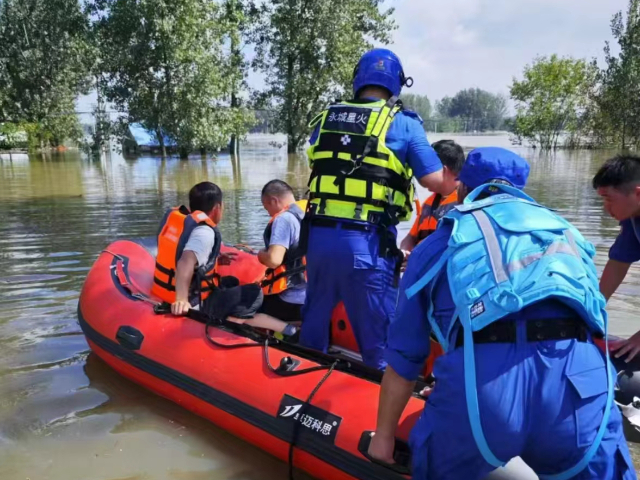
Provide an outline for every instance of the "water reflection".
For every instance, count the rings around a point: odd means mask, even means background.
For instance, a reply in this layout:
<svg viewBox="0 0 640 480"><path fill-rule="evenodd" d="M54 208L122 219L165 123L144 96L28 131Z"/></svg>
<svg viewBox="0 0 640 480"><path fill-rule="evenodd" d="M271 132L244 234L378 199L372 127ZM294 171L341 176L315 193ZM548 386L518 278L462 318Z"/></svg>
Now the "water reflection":
<svg viewBox="0 0 640 480"><path fill-rule="evenodd" d="M305 192L309 169L303 156L287 156L285 148L277 149L270 145L274 137L254 137L237 158L224 154L203 158L198 155L186 160L145 157L126 158L114 153L91 159L76 152L30 157L23 155L0 155L0 404L0 478L70 480L176 479L180 480L285 478L286 466L168 402L150 394L122 378L89 352L75 318L77 298L85 276L102 247L115 239L153 234L165 208L187 201L186 194L194 183L211 179L223 189L226 207L221 229L225 241L260 246L267 215L260 206L260 190L272 178L283 178L301 194ZM608 249L618 230L616 222L603 215L600 201L588 184L597 167L613 152L560 152L550 155L519 149L531 161L532 171L528 192L572 221L598 247L597 268L603 267ZM634 266L610 307L613 334L629 335L639 328L632 319L639 306L640 270ZM477 145L510 145L507 138L491 136L457 138L467 149ZM401 236L408 231L409 223L400 226ZM430 136L432 142L444 136ZM422 199L428 193L419 188Z"/></svg>

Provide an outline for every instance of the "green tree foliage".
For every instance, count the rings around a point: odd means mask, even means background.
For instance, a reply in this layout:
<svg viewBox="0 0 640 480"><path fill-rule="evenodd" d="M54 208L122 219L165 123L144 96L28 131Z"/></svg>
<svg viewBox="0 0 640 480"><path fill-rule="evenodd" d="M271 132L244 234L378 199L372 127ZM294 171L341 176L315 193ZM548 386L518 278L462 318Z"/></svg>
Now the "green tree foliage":
<svg viewBox="0 0 640 480"><path fill-rule="evenodd" d="M1 0L0 5L0 118L21 125L29 134L29 142L32 147L58 146L67 139L79 140L82 132L75 111L74 101L78 94L86 92L89 86L88 82L92 57L88 39L88 22L77 0Z"/></svg>
<svg viewBox="0 0 640 480"><path fill-rule="evenodd" d="M257 49L253 66L265 74L267 88L258 98L258 106L272 106L276 108L275 127L288 134L288 152L296 152L309 134L308 122L331 101L344 95L351 95L350 85L354 68L360 56L372 46L370 40L386 44L395 26L391 17L392 9L380 11L381 0L275 0L263 3L260 9L260 20L252 35Z"/></svg>
<svg viewBox="0 0 640 480"><path fill-rule="evenodd" d="M427 122L431 118L432 114L432 107L431 103L429 99L426 95L420 95L407 93L403 93L400 97L402 101L404 106L414 111L419 114L423 121Z"/></svg>
<svg viewBox="0 0 640 480"><path fill-rule="evenodd" d="M589 116L589 133L596 143L605 146L618 146L623 149L631 146L640 147L640 0L630 0L626 20L620 11L614 16L611 23L612 33L620 48L619 56L612 55L610 44L607 42L605 46L605 58L606 66L597 76L598 87L594 97L594 103Z"/></svg>
<svg viewBox="0 0 640 480"><path fill-rule="evenodd" d="M569 58L561 58L556 55L548 57L537 57L531 66L525 67L522 81L514 79L511 89L511 97L516 103L517 114L515 122L515 130L516 136L544 149L554 149L558 147L561 133L566 132L571 139L580 131L582 118L589 104L590 92L593 88L596 72L595 67L584 60Z"/></svg>
<svg viewBox="0 0 640 480"><path fill-rule="evenodd" d="M453 98L446 97L440 102L439 109L444 116L454 119L459 119L465 131L476 131L497 130L501 128L507 111L507 105L506 100L502 95L498 95L476 88L459 91Z"/></svg>
<svg viewBox="0 0 640 480"><path fill-rule="evenodd" d="M103 92L107 100L123 113L122 126L136 121L155 132L164 152L162 131L177 141L182 157L197 148L214 148L226 146L232 134L244 134L251 121L252 115L245 108L231 108L232 95L237 92L244 76L242 65L238 60L236 47L241 25L245 22L244 9L238 1L213 2L209 0L93 0L89 5L89 11L95 19L95 33L98 37L100 48L100 67L104 77Z"/></svg>
<svg viewBox="0 0 640 480"><path fill-rule="evenodd" d="M475 88L462 90L453 97L447 96L436 102L436 114L434 120L437 124L437 130L444 132L464 132L477 131L498 130L502 128L507 111L507 100L501 95Z"/></svg>

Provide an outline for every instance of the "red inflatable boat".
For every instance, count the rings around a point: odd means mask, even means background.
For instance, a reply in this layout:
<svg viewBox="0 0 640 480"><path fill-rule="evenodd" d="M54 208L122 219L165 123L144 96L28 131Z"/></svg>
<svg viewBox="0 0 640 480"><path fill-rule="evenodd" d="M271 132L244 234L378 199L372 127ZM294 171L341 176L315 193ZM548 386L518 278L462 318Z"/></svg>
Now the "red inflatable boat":
<svg viewBox="0 0 640 480"><path fill-rule="evenodd" d="M331 354L324 355L271 337L266 333L233 324L207 325L191 318L180 318L154 312L155 299L150 296L155 259L155 242L116 241L102 252L89 273L81 293L78 311L79 322L93 351L122 375L175 402L262 449L318 478L330 480L402 478L409 456L399 441L398 458L400 465L392 468L370 462L363 453L368 446L369 432L375 429L381 374L358 361L348 323L338 309L332 328L337 345ZM254 255L240 251L236 262L220 270L221 275L234 275L244 283L258 282L263 276L264 270ZM425 402L416 395L405 410L399 433L405 441Z"/></svg>
<svg viewBox="0 0 640 480"><path fill-rule="evenodd" d="M90 271L81 293L78 310L79 322L91 348L98 356L125 377L177 403L217 425L315 477L328 480L398 480L406 477L410 460L406 439L424 406L424 400L416 394L409 402L399 427L395 467L371 462L366 455L371 431L375 430L381 373L366 367L359 361L356 344L343 308L337 308L332 319L332 348L329 354L321 354L241 325L205 323L195 314L190 318L155 313L156 299L150 296L155 260L155 239L135 241L117 241L102 252ZM221 267L220 274L237 276L242 283L255 283L263 278L264 270L254 255L238 250L237 260L229 266ZM640 364L621 367L616 395L620 405L627 405L640 395ZM535 478L526 467L509 465L486 478L519 480ZM432 357L427 361L425 376L430 371L434 357L440 354L441 348L433 341ZM425 386L424 381L418 381L416 392Z"/></svg>

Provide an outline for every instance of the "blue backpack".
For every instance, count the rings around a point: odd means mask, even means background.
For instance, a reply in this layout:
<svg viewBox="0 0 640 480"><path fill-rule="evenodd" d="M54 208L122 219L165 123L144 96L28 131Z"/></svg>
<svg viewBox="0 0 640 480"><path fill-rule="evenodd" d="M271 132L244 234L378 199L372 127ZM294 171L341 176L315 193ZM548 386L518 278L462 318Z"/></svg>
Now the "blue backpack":
<svg viewBox="0 0 640 480"><path fill-rule="evenodd" d="M480 422L476 383L473 333L506 316L544 299L554 297L568 305L581 316L592 332L607 334L606 302L599 290L597 274L593 261L595 249L571 224L519 190L509 186L492 184L478 187L465 198L464 203L451 210L441 221L453 223L453 227L447 249L439 260L428 272L406 291L407 298L411 298L424 288L446 268L451 292L457 310L443 332L429 311L429 323L446 352L450 350L449 342L451 331L457 320L462 323L464 339L465 390L469 416L474 437L480 451L487 462L497 468L507 463L497 459L488 447ZM570 469L559 474L542 476L546 479L561 480L571 478L584 469L596 452L605 432L613 397L613 382L609 374L607 401L602 423L595 440L581 461ZM473 201L490 187L501 192L479 201ZM611 374L607 349L606 355L607 371Z"/></svg>

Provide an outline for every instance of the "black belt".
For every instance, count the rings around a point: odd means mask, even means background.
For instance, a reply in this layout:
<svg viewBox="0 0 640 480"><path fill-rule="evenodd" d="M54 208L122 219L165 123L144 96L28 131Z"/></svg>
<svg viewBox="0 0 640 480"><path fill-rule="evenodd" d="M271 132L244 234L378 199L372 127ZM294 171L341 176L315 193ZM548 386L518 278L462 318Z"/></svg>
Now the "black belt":
<svg viewBox="0 0 640 480"><path fill-rule="evenodd" d="M579 318L562 318L558 319L532 320L526 321L526 333L527 341L532 342L555 340L576 339L582 342L586 342L589 337L587 328L583 320ZM478 344L483 343L515 343L517 338L517 330L515 321L497 321L478 331L473 333L474 343ZM456 343L456 348L464 345L464 333L461 327L457 334Z"/></svg>
<svg viewBox="0 0 640 480"><path fill-rule="evenodd" d="M372 232L377 231L380 227L374 224L368 224L356 223L348 221L337 220L326 218L312 217L310 221L312 226L332 228L337 228L339 225L341 229L346 230L350 230Z"/></svg>

